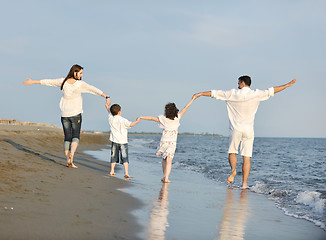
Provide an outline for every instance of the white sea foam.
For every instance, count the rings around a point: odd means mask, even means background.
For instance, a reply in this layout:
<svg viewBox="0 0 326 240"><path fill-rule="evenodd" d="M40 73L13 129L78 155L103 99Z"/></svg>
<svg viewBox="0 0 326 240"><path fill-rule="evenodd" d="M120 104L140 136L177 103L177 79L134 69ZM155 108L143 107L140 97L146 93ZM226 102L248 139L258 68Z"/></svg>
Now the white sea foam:
<svg viewBox="0 0 326 240"><path fill-rule="evenodd" d="M255 185L251 187L250 186L250 190L252 190L254 192L262 194L266 193L268 190L268 188L266 184L257 182L256 185Z"/></svg>
<svg viewBox="0 0 326 240"><path fill-rule="evenodd" d="M299 219L304 219L308 221L313 222L316 226L321 228L325 230L326 232L326 227L325 223L322 222L318 220L314 220L314 219L306 215L301 215L303 216L293 213L289 212L286 208L280 208L284 211L285 215L293 217Z"/></svg>
<svg viewBox="0 0 326 240"><path fill-rule="evenodd" d="M298 203L300 203L311 207L314 211L319 213L323 213L326 201L326 199L321 198L321 193L314 191L303 191L305 192L300 192L297 196L295 200Z"/></svg>

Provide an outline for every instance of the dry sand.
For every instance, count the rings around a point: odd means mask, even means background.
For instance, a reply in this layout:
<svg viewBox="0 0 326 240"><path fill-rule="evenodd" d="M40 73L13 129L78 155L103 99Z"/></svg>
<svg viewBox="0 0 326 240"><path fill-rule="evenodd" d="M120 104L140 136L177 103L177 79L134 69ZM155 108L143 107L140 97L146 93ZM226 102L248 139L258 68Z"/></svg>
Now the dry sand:
<svg viewBox="0 0 326 240"><path fill-rule="evenodd" d="M0 239L136 239L135 235L140 229L130 211L141 206L140 201L117 189L126 187L130 184L122 179L106 177L110 167L107 163L97 160L86 154L82 153L82 150L96 150L105 147L108 143L108 136L104 134L82 134L79 147L75 156L75 164L80 168L74 169L65 167L66 161L63 154L63 135L62 130L52 128L32 126L20 126L0 125L0 227Z"/></svg>

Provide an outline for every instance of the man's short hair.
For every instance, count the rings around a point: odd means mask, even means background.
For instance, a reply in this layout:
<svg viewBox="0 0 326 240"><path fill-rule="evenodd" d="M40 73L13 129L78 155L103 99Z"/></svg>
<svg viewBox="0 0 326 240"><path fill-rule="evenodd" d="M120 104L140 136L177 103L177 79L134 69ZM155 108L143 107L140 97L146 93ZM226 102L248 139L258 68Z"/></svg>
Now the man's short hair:
<svg viewBox="0 0 326 240"><path fill-rule="evenodd" d="M246 84L244 85L250 86L251 84L251 78L248 76L242 76L238 78L238 80L243 82Z"/></svg>
<svg viewBox="0 0 326 240"><path fill-rule="evenodd" d="M113 104L110 108L110 111L113 116L117 115L119 112L120 110L121 112L121 106L117 104Z"/></svg>

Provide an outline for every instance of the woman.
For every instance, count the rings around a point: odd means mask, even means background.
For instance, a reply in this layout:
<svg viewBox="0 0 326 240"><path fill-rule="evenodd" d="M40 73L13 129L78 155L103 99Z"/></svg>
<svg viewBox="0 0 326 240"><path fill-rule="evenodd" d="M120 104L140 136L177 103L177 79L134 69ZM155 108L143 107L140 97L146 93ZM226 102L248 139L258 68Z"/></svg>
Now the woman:
<svg viewBox="0 0 326 240"><path fill-rule="evenodd" d="M100 96L104 97L110 105L110 97L102 92L102 91L92 86L81 80L83 75L83 67L76 64L72 66L66 78L52 79L34 80L27 78L29 80L22 82L26 86L33 84L39 84L47 86L55 86L60 87L63 94L60 102L61 116L61 120L63 127L65 137L64 140L64 153L66 157L67 161L67 167L78 168L73 162L75 152L78 146L80 135L81 126L82 120L82 98L81 93L89 93Z"/></svg>

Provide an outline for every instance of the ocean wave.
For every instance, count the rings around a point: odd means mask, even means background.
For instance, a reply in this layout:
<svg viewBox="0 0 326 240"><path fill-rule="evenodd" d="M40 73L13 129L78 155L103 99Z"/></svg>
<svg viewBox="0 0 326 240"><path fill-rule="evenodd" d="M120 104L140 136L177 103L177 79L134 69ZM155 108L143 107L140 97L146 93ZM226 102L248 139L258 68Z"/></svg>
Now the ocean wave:
<svg viewBox="0 0 326 240"><path fill-rule="evenodd" d="M316 226L321 228L326 231L326 227L325 223L321 222L323 221L316 220L306 215L300 215L293 213L292 213L288 210L285 208L280 208L284 211L285 215L299 219L303 219L311 222L315 224Z"/></svg>
<svg viewBox="0 0 326 240"><path fill-rule="evenodd" d="M305 204L303 205L310 206L315 212L319 213L323 213L324 212L324 208L326 203L326 199L321 198L321 193L314 191L303 191L305 192L300 192L297 196L295 200L298 203Z"/></svg>

